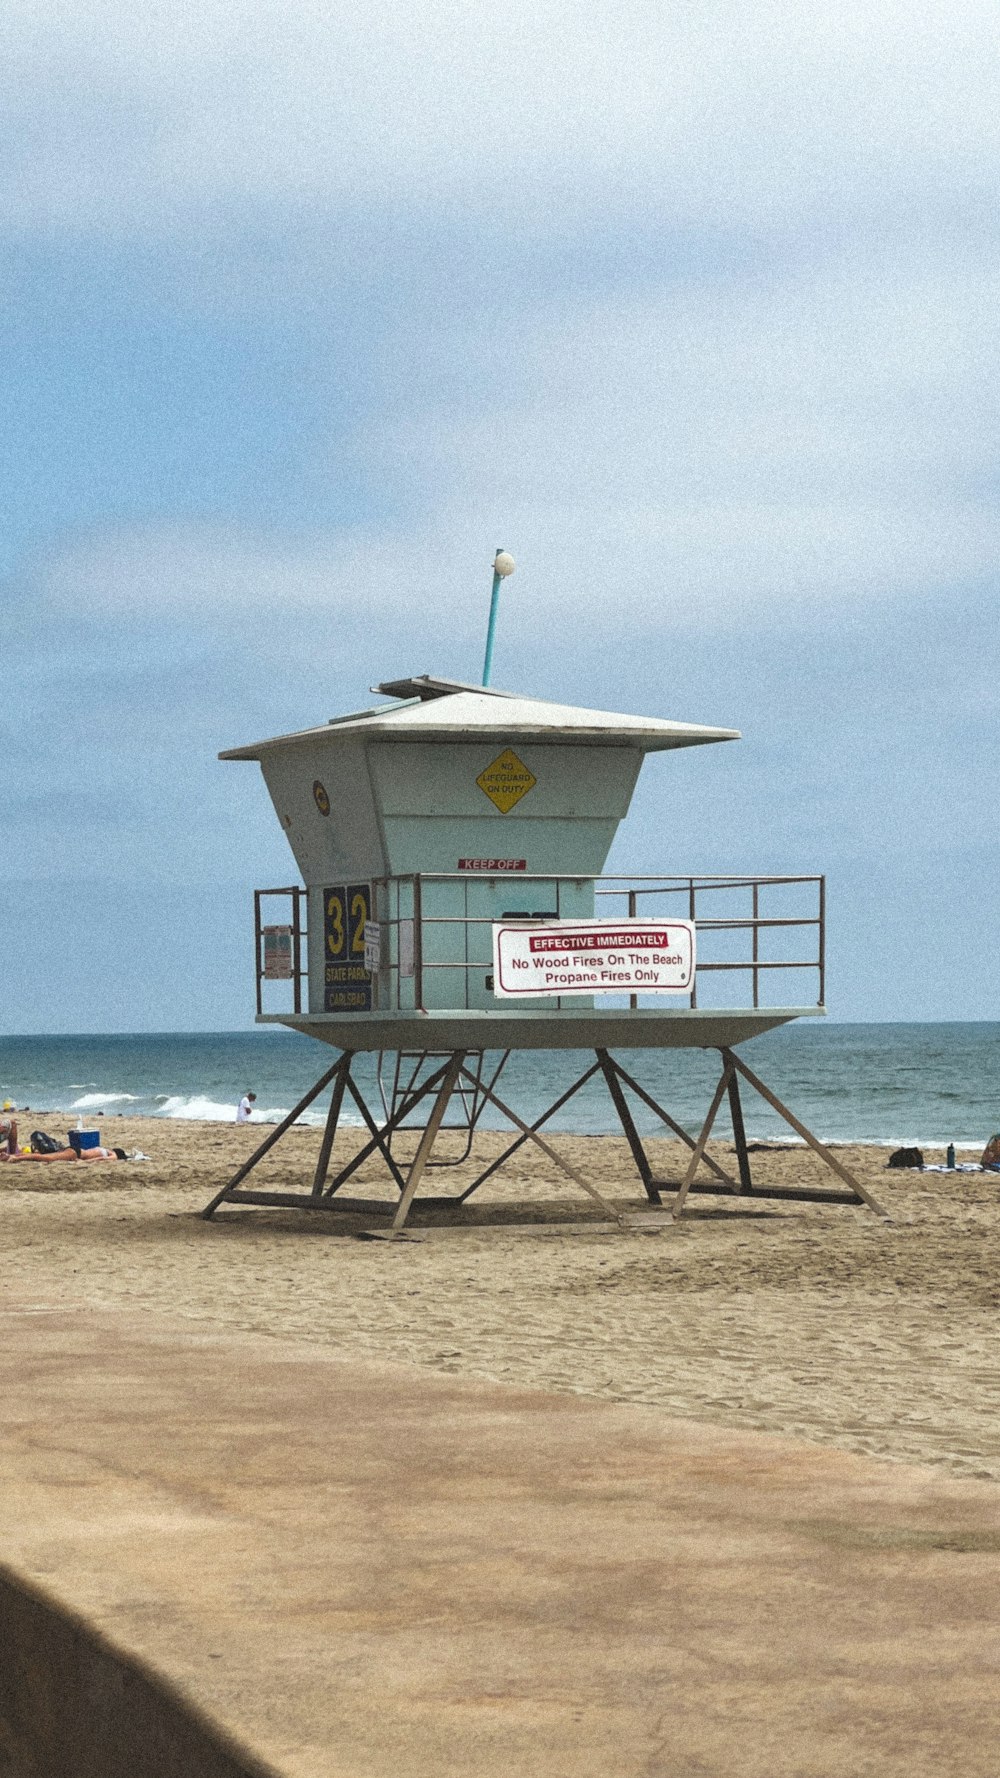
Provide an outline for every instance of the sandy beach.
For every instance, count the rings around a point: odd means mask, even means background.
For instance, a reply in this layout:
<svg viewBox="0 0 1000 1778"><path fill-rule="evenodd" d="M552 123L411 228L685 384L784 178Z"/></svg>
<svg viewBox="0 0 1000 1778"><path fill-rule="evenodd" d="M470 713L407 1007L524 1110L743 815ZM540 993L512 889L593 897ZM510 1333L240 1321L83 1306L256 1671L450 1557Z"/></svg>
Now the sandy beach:
<svg viewBox="0 0 1000 1778"><path fill-rule="evenodd" d="M197 1213L267 1132L218 1124L108 1117L101 1121L106 1143L145 1150L150 1160L118 1166L0 1167L3 1268L11 1288L41 1305L146 1306L219 1328L303 1339L339 1353L418 1363L440 1371L660 1407L665 1413L735 1427L776 1431L864 1453L934 1463L959 1476L1000 1479L1000 1393L996 1363L996 1309L1000 1293L1000 1177L887 1172L885 1149L846 1146L835 1151L880 1197L895 1218L887 1225L864 1210L782 1203L737 1207L713 1196L691 1199L683 1222L654 1235L581 1229L523 1234L503 1225L594 1216L594 1207L541 1156L520 1156L476 1198L482 1226L434 1233L417 1216L409 1239L397 1244L358 1238L365 1226L354 1218L271 1210L233 1210L206 1224ZM619 1207L645 1204L624 1141L556 1136L557 1149ZM320 1132L296 1127L256 1172L253 1183L298 1190L309 1182ZM754 1156L759 1182L823 1184L831 1178L805 1150L791 1149ZM650 1144L664 1177L678 1177L684 1151L674 1142ZM367 1193L393 1189L381 1166L367 1162L358 1176ZM32 1113L31 1127L66 1128L64 1113ZM464 1175L441 1168L430 1189L445 1193ZM476 1155L497 1153L500 1137L479 1136ZM351 1153L352 1135L338 1139L338 1159ZM713 1153L732 1164L730 1145L718 1143Z"/></svg>

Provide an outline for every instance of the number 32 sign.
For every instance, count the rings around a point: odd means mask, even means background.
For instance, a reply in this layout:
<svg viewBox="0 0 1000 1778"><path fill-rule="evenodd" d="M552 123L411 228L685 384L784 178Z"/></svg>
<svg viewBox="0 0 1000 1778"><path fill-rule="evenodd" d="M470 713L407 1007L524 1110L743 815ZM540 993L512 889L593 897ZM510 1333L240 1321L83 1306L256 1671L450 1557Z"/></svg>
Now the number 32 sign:
<svg viewBox="0 0 1000 1778"><path fill-rule="evenodd" d="M367 1012L372 1011L372 975L365 967L365 926L371 915L371 890L369 884L335 885L324 890L324 1006L326 1011Z"/></svg>

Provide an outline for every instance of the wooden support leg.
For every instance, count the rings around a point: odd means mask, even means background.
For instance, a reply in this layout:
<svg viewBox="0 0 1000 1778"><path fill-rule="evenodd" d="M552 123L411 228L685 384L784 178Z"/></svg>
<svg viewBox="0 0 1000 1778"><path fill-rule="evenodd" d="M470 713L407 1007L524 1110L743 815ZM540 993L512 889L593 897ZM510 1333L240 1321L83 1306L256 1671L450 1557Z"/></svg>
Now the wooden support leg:
<svg viewBox="0 0 1000 1778"><path fill-rule="evenodd" d="M288 1114L282 1122L273 1129L248 1160L216 1195L201 1213L204 1219L210 1220L219 1206L227 1196L258 1163L280 1139L300 1115L334 1078L341 1066L341 1058L332 1066Z"/></svg>
<svg viewBox="0 0 1000 1778"><path fill-rule="evenodd" d="M571 1178L586 1193L595 1200L610 1218L616 1221L623 1227L627 1226L624 1220L589 1182L566 1161L538 1134L537 1130L528 1125L490 1089L483 1087L483 1091L492 1103L521 1131L525 1138L535 1143L550 1160Z"/></svg>
<svg viewBox="0 0 1000 1778"><path fill-rule="evenodd" d="M595 1053L649 1201L658 1206L662 1203L659 1191L653 1183L652 1170L619 1079L607 1051L599 1049Z"/></svg>
<svg viewBox="0 0 1000 1778"><path fill-rule="evenodd" d="M693 1150L696 1146L695 1139L658 1104L649 1092L645 1089L624 1069L616 1058L611 1058L612 1066L616 1074L661 1120L689 1149ZM706 1153L702 1158L708 1169L735 1191L736 1183L720 1164Z"/></svg>
<svg viewBox="0 0 1000 1778"><path fill-rule="evenodd" d="M312 1187L312 1197L321 1196L328 1171L353 1056L353 1052L344 1051L335 1082Z"/></svg>
<svg viewBox="0 0 1000 1778"><path fill-rule="evenodd" d="M737 1153L740 1178L740 1190L742 1194L750 1193L753 1188L751 1169L747 1145L739 1088L739 1077L734 1067L729 1081L728 1092L733 1133Z"/></svg>
<svg viewBox="0 0 1000 1778"><path fill-rule="evenodd" d="M842 1179L873 1212L886 1221L892 1221L892 1217L874 1197L831 1152L748 1067L733 1051L723 1050L727 1065L738 1071L824 1162L828 1167Z"/></svg>
<svg viewBox="0 0 1000 1778"><path fill-rule="evenodd" d="M694 1149L687 1172L671 1207L671 1214L675 1220L682 1214L685 1201L699 1164L702 1159L716 1116L732 1076L734 1065L732 1059L725 1059L722 1075L712 1100L709 1111Z"/></svg>
<svg viewBox="0 0 1000 1778"><path fill-rule="evenodd" d="M416 1154L410 1167L405 1187L392 1224L392 1233L398 1233L404 1225L456 1084L463 1071L465 1051L457 1051L448 1066L427 1124L421 1136Z"/></svg>

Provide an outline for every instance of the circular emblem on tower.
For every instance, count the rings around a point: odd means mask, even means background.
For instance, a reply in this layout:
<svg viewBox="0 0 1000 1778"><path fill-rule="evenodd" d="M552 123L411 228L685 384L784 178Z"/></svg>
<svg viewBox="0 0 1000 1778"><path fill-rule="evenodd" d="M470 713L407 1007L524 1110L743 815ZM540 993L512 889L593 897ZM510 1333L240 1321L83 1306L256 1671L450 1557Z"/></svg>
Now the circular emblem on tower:
<svg viewBox="0 0 1000 1778"><path fill-rule="evenodd" d="M320 813L324 816L330 816L330 800L326 789L321 781L315 780L312 787L312 792L315 803Z"/></svg>

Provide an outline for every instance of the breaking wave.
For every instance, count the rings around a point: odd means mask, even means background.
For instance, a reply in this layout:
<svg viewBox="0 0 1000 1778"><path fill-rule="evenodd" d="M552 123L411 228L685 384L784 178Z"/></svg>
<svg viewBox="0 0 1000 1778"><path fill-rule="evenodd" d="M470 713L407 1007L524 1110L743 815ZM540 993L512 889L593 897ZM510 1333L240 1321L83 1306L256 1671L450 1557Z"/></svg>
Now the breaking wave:
<svg viewBox="0 0 1000 1778"><path fill-rule="evenodd" d="M123 1092L112 1092L108 1093L88 1092L71 1102L71 1110L78 1110L101 1109L112 1104L138 1103L140 1095Z"/></svg>
<svg viewBox="0 0 1000 1778"><path fill-rule="evenodd" d="M166 1118L197 1121L235 1122L236 1108L233 1103L222 1103L200 1095L185 1096L175 1095L160 1098L152 1115ZM286 1118L291 1107L255 1107L251 1119L253 1125L274 1125ZM311 1126L322 1126L325 1122L327 1111L308 1108L296 1122ZM347 1124L360 1123L360 1118L344 1116L341 1121Z"/></svg>

